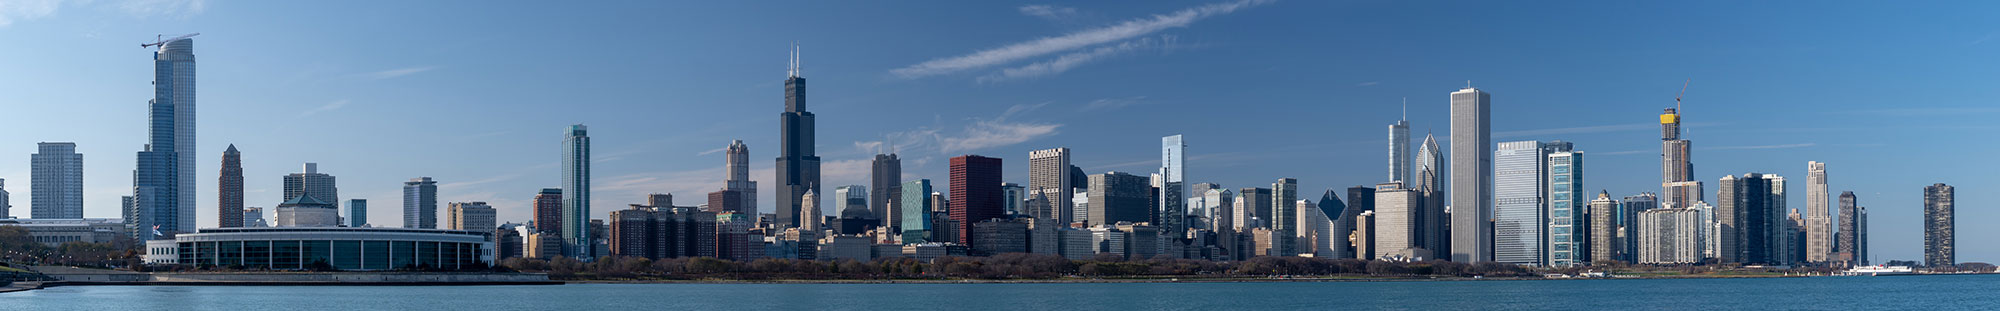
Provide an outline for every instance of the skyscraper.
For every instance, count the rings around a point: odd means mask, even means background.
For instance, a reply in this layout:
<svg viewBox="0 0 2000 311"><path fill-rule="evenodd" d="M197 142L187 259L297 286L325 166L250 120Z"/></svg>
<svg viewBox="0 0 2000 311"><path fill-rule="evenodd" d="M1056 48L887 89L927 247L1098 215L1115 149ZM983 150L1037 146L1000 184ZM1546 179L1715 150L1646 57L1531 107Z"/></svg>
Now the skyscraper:
<svg viewBox="0 0 2000 311"><path fill-rule="evenodd" d="M1560 258L1550 263L1555 266L1569 266L1587 263L1601 265L1618 259L1618 248L1614 245L1620 240L1617 230L1616 219L1619 202L1609 197L1608 192L1601 191L1599 195L1588 203L1588 221L1582 222L1587 224L1588 228L1587 232L1575 235L1581 237L1588 236L1582 239L1572 239L1571 243L1557 243L1552 245L1569 246L1569 250L1554 250L1553 254L1574 253L1577 257L1564 260Z"/></svg>
<svg viewBox="0 0 2000 311"><path fill-rule="evenodd" d="M1718 185L1718 204L1715 208L1715 222L1721 226L1718 233L1718 256L1722 262L1753 264L1786 264L1788 245L1786 230L1789 221L1785 215L1782 177L1768 174L1749 173L1740 177L1724 176Z"/></svg>
<svg viewBox="0 0 2000 311"><path fill-rule="evenodd" d="M1266 188L1240 188L1235 203L1235 226L1239 232L1248 232L1254 228L1268 228L1272 218L1273 208L1272 204L1273 200L1272 189Z"/></svg>
<svg viewBox="0 0 2000 311"><path fill-rule="evenodd" d="M1450 124L1450 167L1449 188L1451 216L1451 261L1473 263L1493 260L1493 224L1488 220L1493 219L1493 153L1488 151L1491 141L1490 121L1491 117L1490 94L1468 86L1451 94Z"/></svg>
<svg viewBox="0 0 2000 311"><path fill-rule="evenodd" d="M562 168L562 234L567 248L564 253L572 257L589 258L597 257L594 242L602 237L591 235L590 218L591 189L590 184L590 140L586 127L580 123L568 127L563 141ZM434 199L430 209L435 210Z"/></svg>
<svg viewBox="0 0 2000 311"><path fill-rule="evenodd" d="M4 219L15 218L10 214L11 208L9 193L5 190L4 183L5 179L0 179L0 219Z"/></svg>
<svg viewBox="0 0 2000 311"><path fill-rule="evenodd" d="M1804 221L1806 226L1804 230L1806 235L1805 256L1802 260L1806 262L1821 263L1830 261L1833 250L1833 231L1828 194L1828 183L1825 168L1825 163L1813 161L1808 163L1807 190L1807 208Z"/></svg>
<svg viewBox="0 0 2000 311"><path fill-rule="evenodd" d="M562 214L562 188L542 188L538 194L534 196L533 217L535 233L548 234L555 237L565 231L562 230L564 224Z"/></svg>
<svg viewBox="0 0 2000 311"><path fill-rule="evenodd" d="M155 98L149 102L149 143L138 153L133 185L134 211L137 215L127 215L127 220L139 240L152 240L154 231L168 235L185 232L193 232L196 226L195 172L196 166L196 66L192 39L183 37L160 43L154 55L155 72L153 83Z"/></svg>
<svg viewBox="0 0 2000 311"><path fill-rule="evenodd" d="M894 152L886 154L878 154L873 157L872 166L871 192L869 197L872 211L876 217L882 221L880 226L893 228L900 225L901 215L900 211L901 203L901 161Z"/></svg>
<svg viewBox="0 0 2000 311"><path fill-rule="evenodd" d="M1590 215L1588 220L1585 214L1587 192L1584 181L1584 153L1580 151L1562 150L1553 150L1547 156L1548 205L1545 211L1548 237L1544 239L1548 256L1547 264L1554 266L1571 266L1588 262L1616 260L1616 258L1594 256L1600 254L1617 255L1613 240L1596 241L1596 236L1585 229L1596 229L1601 226L1607 229L1608 239L1619 239L1617 232L1618 224L1616 220L1600 224L1594 222L1597 215ZM1616 219L1616 201L1609 199L1608 194L1601 191L1599 199L1609 201L1614 205L1606 208L1605 219ZM1588 201L1590 212L1596 212L1598 201ZM1569 149L1569 143L1556 142L1557 149ZM1594 248L1603 244L1607 250L1599 251ZM1586 241L1591 252L1586 257Z"/></svg>
<svg viewBox="0 0 2000 311"><path fill-rule="evenodd" d="M1412 182L1405 185L1418 192L1422 202L1419 209L1419 222L1422 245L1440 259L1448 259L1452 251L1449 245L1451 239L1448 228L1449 220L1446 211L1446 204L1449 200L1444 191L1445 184L1443 180L1445 173L1442 166L1445 161L1442 149L1433 136L1428 133L1417 153L1416 166ZM1371 209L1370 205L1357 204L1353 201L1359 195L1372 197L1372 188L1358 186L1350 189L1349 207L1362 206L1363 210ZM1365 190L1357 193L1356 189Z"/></svg>
<svg viewBox="0 0 2000 311"><path fill-rule="evenodd" d="M347 222L346 227L369 227L367 209L367 199L350 199L347 208L346 218Z"/></svg>
<svg viewBox="0 0 2000 311"><path fill-rule="evenodd" d="M901 239L904 244L916 244L928 242L929 231L932 230L930 216L932 205L930 197L933 190L929 179L919 179L903 183L899 188L902 192L899 200L902 205L900 209L903 214L899 217L902 223L898 225L902 235Z"/></svg>
<svg viewBox="0 0 2000 311"><path fill-rule="evenodd" d="M1864 265L1866 257L1863 253L1865 248L1861 247L1859 231L1863 228L1859 221L1858 199L1852 191L1843 191L1839 196L1839 221L1837 234L1835 240L1834 256L1831 260L1841 262L1851 266Z"/></svg>
<svg viewBox="0 0 2000 311"><path fill-rule="evenodd" d="M287 202L300 196L311 196L320 201L337 206L338 196L336 179L333 175L317 172L317 163L304 163L303 168L303 173L293 173L283 177L283 197Z"/></svg>
<svg viewBox="0 0 2000 311"><path fill-rule="evenodd" d="M1416 259L1408 257L1424 257L1428 250L1421 251L1420 238L1416 236L1417 217L1415 208L1419 206L1421 199L1415 191L1404 187L1399 183L1392 182L1377 185L1374 195L1373 226L1374 231L1370 236L1373 240L1373 257L1380 259L1400 257L1407 259Z"/></svg>
<svg viewBox="0 0 2000 311"><path fill-rule="evenodd" d="M1932 267L1943 267L1955 265L1955 215L1954 208L1955 198L1954 193L1955 187L1940 182L1925 188L1924 193L1924 257L1926 265Z"/></svg>
<svg viewBox="0 0 2000 311"><path fill-rule="evenodd" d="M785 112L781 113L781 155L777 159L776 180L781 186L776 192L777 223L779 227L798 226L803 196L809 190L817 193L820 185L820 159L815 152L815 115L806 110L805 94L806 84L802 74L800 55L795 45L787 78L785 82Z"/></svg>
<svg viewBox="0 0 2000 311"><path fill-rule="evenodd" d="M404 183L403 188L403 228L411 228L432 229L436 228L437 198L435 181L429 177L418 177Z"/></svg>
<svg viewBox="0 0 2000 311"><path fill-rule="evenodd" d="M43 142L38 144L38 152L31 156L30 218L41 219L83 219L83 155L75 152L75 144L68 142ZM143 215L125 215L128 224L132 224L136 220L146 220L141 227L134 228L150 229L151 220L138 217Z"/></svg>
<svg viewBox="0 0 2000 311"><path fill-rule="evenodd" d="M1640 262L1638 254L1643 233L1640 227L1642 213L1660 207L1657 194L1650 192L1642 192L1640 194L1624 197L1618 210L1620 232L1623 236L1623 243L1612 243L1618 246L1621 259L1628 262ZM1700 222L1700 209L1691 209L1696 218L1686 229L1695 234L1687 237L1691 243L1697 243L1695 247L1700 247L1702 239L1701 233L1705 232L1706 224ZM1689 250L1696 256L1701 256L1703 250L1697 248Z"/></svg>
<svg viewBox="0 0 2000 311"><path fill-rule="evenodd" d="M1703 192L1700 182L1693 180L1693 165L1690 159L1691 142L1681 138L1681 120L1678 107L1666 109L1659 117L1662 128L1662 167L1663 177L1662 184L1664 197L1661 203L1678 208L1691 206L1696 202L1703 201Z"/></svg>
<svg viewBox="0 0 2000 311"><path fill-rule="evenodd" d="M1410 184L1411 173L1410 150L1409 124L1407 120L1399 120L1389 126L1389 181Z"/></svg>
<svg viewBox="0 0 2000 311"><path fill-rule="evenodd" d="M1186 147L1181 135L1162 137L1162 162L1158 173L1162 178L1158 197L1156 214L1159 221L1155 225L1165 234L1164 239L1176 244L1185 234L1188 228L1185 215L1187 209L1185 205L1187 189L1184 180L1184 151Z"/></svg>
<svg viewBox="0 0 2000 311"><path fill-rule="evenodd" d="M1323 233L1319 238L1317 251L1314 257L1331 258L1354 258L1353 243L1348 239L1355 227L1354 218L1360 213L1358 209L1351 208L1342 202L1338 195L1338 190L1329 189L1323 193L1316 209L1326 218Z"/></svg>
<svg viewBox="0 0 2000 311"><path fill-rule="evenodd" d="M757 191L757 183L749 178L749 151L746 145L740 140L733 140L726 150L726 167L729 174L725 182L724 190L735 191L739 201L734 209L727 208L720 206L710 206L717 213L724 211L734 211L744 215L757 215L757 209L756 195Z"/></svg>
<svg viewBox="0 0 2000 311"><path fill-rule="evenodd" d="M1552 153L1570 151L1571 144L1563 142L1516 141L1500 143L1494 152L1493 201L1493 255L1495 261L1504 263L1536 266L1547 265L1549 238L1547 227L1550 223L1548 212L1551 176L1548 166ZM1582 202L1570 202L1578 207Z"/></svg>
<svg viewBox="0 0 2000 311"><path fill-rule="evenodd" d="M485 202L449 202L448 207L449 214L447 228L453 230L482 231L497 229L496 210Z"/></svg>
<svg viewBox="0 0 2000 311"><path fill-rule="evenodd" d="M1298 251L1294 247L1297 243L1295 242L1304 231L1297 226L1299 216L1297 203L1298 199L1298 181L1293 178L1282 178L1272 184L1272 212L1271 227L1281 241L1273 241L1274 249L1282 250L1276 253L1288 256L1297 255Z"/></svg>
<svg viewBox="0 0 2000 311"><path fill-rule="evenodd" d="M241 154L231 143L223 154L220 175L218 182L218 227L224 228L244 226L243 212L244 202L244 178L241 166Z"/></svg>
<svg viewBox="0 0 2000 311"><path fill-rule="evenodd" d="M951 197L950 216L956 227L949 230L955 230L958 243L969 246L975 246L978 242L973 240L972 225L986 220L1004 216L1004 201L1001 188L1003 168L1001 159L972 155L965 155L950 159Z"/></svg>
<svg viewBox="0 0 2000 311"><path fill-rule="evenodd" d="M1039 192L1049 197L1053 209L1049 211L1031 211L1029 216L1041 219L1055 219L1060 224L1068 224L1077 221L1073 215L1077 214L1069 203L1074 200L1074 189L1080 185L1071 184L1075 179L1071 174L1070 153L1069 148L1057 148L1031 151L1029 155L1030 174L1029 189L1031 193Z"/></svg>
<svg viewBox="0 0 2000 311"><path fill-rule="evenodd" d="M1108 172L1103 174L1095 174L1088 177L1087 203L1088 221L1090 225L1114 225L1120 222L1149 222L1152 204L1149 199L1149 178L1118 172Z"/></svg>

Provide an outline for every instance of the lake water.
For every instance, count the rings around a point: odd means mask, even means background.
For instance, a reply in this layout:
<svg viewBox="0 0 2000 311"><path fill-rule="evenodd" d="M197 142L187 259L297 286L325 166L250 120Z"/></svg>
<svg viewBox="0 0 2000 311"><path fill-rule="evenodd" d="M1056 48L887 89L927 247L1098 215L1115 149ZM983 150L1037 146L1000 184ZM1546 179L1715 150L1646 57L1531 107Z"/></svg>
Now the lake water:
<svg viewBox="0 0 2000 311"><path fill-rule="evenodd" d="M1561 310L1662 309L1697 310L2000 310L2000 275L1953 275L1949 276L1840 277L1756 279L1601 280L1396 282L1168 283L1078 284L586 284L547 286L373 287L361 286L79 286L0 294L0 310L631 310L668 308L706 310L1164 310L1197 309L1224 310L1257 309Z"/></svg>

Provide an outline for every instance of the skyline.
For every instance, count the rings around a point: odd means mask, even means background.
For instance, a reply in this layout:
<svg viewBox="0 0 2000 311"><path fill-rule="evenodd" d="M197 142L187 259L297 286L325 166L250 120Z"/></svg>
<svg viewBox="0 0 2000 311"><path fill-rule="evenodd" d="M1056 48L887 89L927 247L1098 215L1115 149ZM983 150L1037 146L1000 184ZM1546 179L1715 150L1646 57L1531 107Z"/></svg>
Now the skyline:
<svg viewBox="0 0 2000 311"><path fill-rule="evenodd" d="M1857 89L1858 83L1775 82L1826 69L1785 62L1791 74L1737 76L1722 68L1638 68L1609 79L1554 78L1562 73L1498 66L1438 72L1439 68L1362 68L1300 82L1296 76L1358 65L1337 60L1285 69L1299 55L1267 52L1278 59L1265 62L1226 58L1263 49L1305 49L1239 36L1257 26L1304 21L1289 9L1329 4L1248 2L1228 12L1208 13L1111 45L1136 51L1077 48L1011 58L981 67L1047 68L1034 78L988 79L984 69L953 69L956 74L907 69L964 67L930 66L1036 41L1162 19L1144 17L1217 5L1196 1L1127 8L1071 8L1100 20L1066 26L1030 12L1028 4L948 9L944 15L989 18L987 26L1031 22L1058 26L941 44L873 59L859 54L884 49L813 33L743 34L709 53L730 54L721 65L649 79L613 74L592 81L621 87L559 84L491 97L472 96L501 87L452 84L512 81L478 77L499 59L551 52L488 47L467 63L402 67L411 62L450 62L465 49L396 60L345 58L332 67L357 67L311 83L257 83L265 77L298 77L256 67L288 68L313 62L268 57L307 58L271 33L213 31L231 24L259 25L233 6L299 6L252 3L216 4L179 19L157 18L97 38L56 40L33 29L63 24L89 8L66 6L43 18L13 20L0 29L47 50L0 47L0 64L48 77L0 76L0 85L34 86L0 94L0 104L30 114L73 118L0 119L0 129L13 134L0 141L0 153L19 157L0 163L0 177L27 184L27 160L35 141L74 141L87 157L85 217L116 217L118 192L130 193L130 153L143 143L145 65L130 44L154 33L203 32L203 142L194 161L216 161L224 144L243 144L248 206L275 207L277 180L301 163L319 162L359 199L396 200L395 183L421 176L438 178L440 202L490 201L504 222L526 221L535 191L558 185L554 127L580 123L598 127L594 206L623 206L653 192L697 196L723 187L723 146L738 138L750 145L753 158L772 158L778 149L770 115L781 110L775 54L787 42L802 39L816 84L814 113L819 113L828 186L867 185L869 158L886 136L905 152L904 178L946 180L944 158L969 153L1006 159L1004 181L1027 184L1027 151L1068 146L1086 175L1114 171L1143 175L1159 164L1150 156L1153 137L1187 135L1189 175L1229 188L1256 187L1279 178L1298 178L1305 193L1381 183L1382 127L1399 119L1397 98L1411 96L1411 129L1444 134L1445 93L1467 77L1494 94L1494 141L1561 139L1592 155L1589 190L1609 190L1614 197L1658 191L1652 117L1670 104L1674 81L1697 79L1687 99L1687 138L1695 142L1696 182L1748 172L1804 177L1801 161L1833 162L1831 191L1856 191L1871 214L1879 259L1917 259L1920 235L1920 187L1939 182L1972 189L1993 188L1976 178L1993 167L1954 170L1912 163L1980 163L1973 155L1995 151L1992 146L1943 143L1932 126L2000 113L1977 105L1908 107L1855 101L1904 99L1922 85ZM1803 90L1859 91L1816 99L1849 102L1845 109L1815 115L1816 97L1783 100L1770 106L1750 105ZM564 63L584 68L528 67L552 79L620 67L598 63ZM1993 218L1987 199L1968 194L1958 216L1970 221ZM1926 126L1874 128L1886 132L1846 136L1856 142L1825 137L1864 131L1825 127L1822 122L1869 126L1923 122ZM1216 112L1242 101L1266 101L1300 113ZM1994 243L1964 239L1961 263L1995 257ZM1158 68L1167 63L1254 82L1223 83ZM315 48L403 43L400 39L350 38L303 45ZM1636 81L1600 92L1631 96L1630 102L1603 108L1588 88ZM1779 58L1796 52L1749 52L1709 56L1711 60ZM650 64L640 70L677 69L646 53L613 58ZM200 186L198 216L214 215L215 190ZM1975 54L1995 48L1975 33L1956 46ZM1068 51L1103 59L1071 67L1056 66ZM1545 110L1578 110L1576 121L1536 120ZM751 160L751 178L770 185L771 168ZM369 223L393 227L400 214L377 212ZM664 93L670 104L599 104L592 101L658 100ZM661 91L660 80L687 82L687 90ZM198 169L195 185L215 180L216 169ZM326 119L326 127L290 125L299 118ZM1970 75L1992 72L1976 62L1958 65ZM1991 236L1976 226L1965 227L1966 237ZM1943 151L1948 154L1906 155L1910 149ZM308 20L289 25L339 29ZM1947 126L1968 133L1992 126ZM1408 71L1417 77L1366 77ZM1439 57L1411 60L1466 65ZM32 57L72 49L75 56ZM212 217L199 217L203 228L216 226ZM1816 118L1785 119L1801 110ZM1392 54L1399 48L1360 52ZM467 162L460 155L491 157Z"/></svg>

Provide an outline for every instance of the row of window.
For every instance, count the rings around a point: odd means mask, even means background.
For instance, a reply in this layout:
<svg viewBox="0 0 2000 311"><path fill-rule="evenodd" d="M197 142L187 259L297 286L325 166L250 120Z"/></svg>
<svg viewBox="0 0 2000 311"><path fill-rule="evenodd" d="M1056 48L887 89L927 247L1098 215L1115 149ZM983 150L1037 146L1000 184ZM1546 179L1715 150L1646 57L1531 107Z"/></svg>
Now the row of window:
<svg viewBox="0 0 2000 311"><path fill-rule="evenodd" d="M201 266L241 266L251 269L298 270L326 267L341 270L443 269L452 270L485 266L483 243L412 241L290 240L284 241L179 242L179 263Z"/></svg>

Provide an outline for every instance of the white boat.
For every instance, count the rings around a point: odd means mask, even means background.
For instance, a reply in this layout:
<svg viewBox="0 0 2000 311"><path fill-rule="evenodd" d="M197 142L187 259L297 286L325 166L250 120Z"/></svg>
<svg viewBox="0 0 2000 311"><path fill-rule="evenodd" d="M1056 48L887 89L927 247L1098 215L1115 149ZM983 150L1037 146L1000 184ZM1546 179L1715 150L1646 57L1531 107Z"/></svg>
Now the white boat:
<svg viewBox="0 0 2000 311"><path fill-rule="evenodd" d="M1854 276L1876 276L1899 275L1905 275L1916 274L1912 268L1905 266L1896 266L1873 265L1869 266L1860 266L1842 272L1843 275Z"/></svg>

